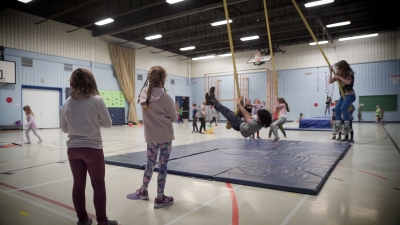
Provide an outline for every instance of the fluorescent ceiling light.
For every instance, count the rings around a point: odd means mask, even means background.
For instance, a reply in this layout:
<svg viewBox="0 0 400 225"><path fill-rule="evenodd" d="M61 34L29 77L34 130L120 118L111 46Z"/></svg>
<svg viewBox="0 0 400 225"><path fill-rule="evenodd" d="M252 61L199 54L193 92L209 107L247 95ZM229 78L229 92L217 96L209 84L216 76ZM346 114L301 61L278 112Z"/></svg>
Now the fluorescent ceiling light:
<svg viewBox="0 0 400 225"><path fill-rule="evenodd" d="M210 58L214 58L216 56L214 55L209 55L211 56L206 56L200 57L192 58L192 60L198 60Z"/></svg>
<svg viewBox="0 0 400 225"><path fill-rule="evenodd" d="M365 38L378 36L378 33L374 33L376 34L372 34L366 35L356 36L345 38L340 38L339 41L344 41L356 39Z"/></svg>
<svg viewBox="0 0 400 225"><path fill-rule="evenodd" d="M109 18L102 20L95 23L96 25L100 26L110 23L114 21L112 18Z"/></svg>
<svg viewBox="0 0 400 225"><path fill-rule="evenodd" d="M190 46L188 47L180 48L181 51L183 51L195 49L195 46Z"/></svg>
<svg viewBox="0 0 400 225"><path fill-rule="evenodd" d="M26 3L33 1L31 0L18 0L19 2Z"/></svg>
<svg viewBox="0 0 400 225"><path fill-rule="evenodd" d="M319 0L321 1L316 1L305 4L305 7L312 7L321 5L331 3L335 1L333 0Z"/></svg>
<svg viewBox="0 0 400 225"><path fill-rule="evenodd" d="M225 20L221 20L223 21L220 21L216 22L210 24L213 26L217 26L227 24L227 21ZM229 23L232 23L232 20L229 19Z"/></svg>
<svg viewBox="0 0 400 225"><path fill-rule="evenodd" d="M219 57L225 57L230 56L233 54L231 53L227 53L225 54L220 54Z"/></svg>
<svg viewBox="0 0 400 225"><path fill-rule="evenodd" d="M328 28L333 27L341 26L346 25L348 25L352 22L348 21L346 21L344 22L336 23L327 25L326 27Z"/></svg>
<svg viewBox="0 0 400 225"><path fill-rule="evenodd" d="M242 41L246 41L250 40L259 39L259 36L249 36L251 37L246 37L239 39Z"/></svg>
<svg viewBox="0 0 400 225"><path fill-rule="evenodd" d="M151 36L145 37L146 40L150 40L157 39L162 37L162 35L158 34L157 35L153 35Z"/></svg>
<svg viewBox="0 0 400 225"><path fill-rule="evenodd" d="M329 42L327 41L319 41L318 43L319 45L323 44L327 44ZM309 43L309 45L316 45L316 42L311 42L313 43Z"/></svg>
<svg viewBox="0 0 400 225"><path fill-rule="evenodd" d="M183 0L167 0L166 2L170 4L179 3L177 2L185 1Z"/></svg>

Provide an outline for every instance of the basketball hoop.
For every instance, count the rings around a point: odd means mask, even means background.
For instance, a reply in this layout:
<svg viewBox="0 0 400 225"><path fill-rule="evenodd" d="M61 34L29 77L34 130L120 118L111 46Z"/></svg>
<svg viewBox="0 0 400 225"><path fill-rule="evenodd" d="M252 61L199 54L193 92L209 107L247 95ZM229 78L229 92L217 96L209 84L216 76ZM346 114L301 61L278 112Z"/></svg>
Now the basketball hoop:
<svg viewBox="0 0 400 225"><path fill-rule="evenodd" d="M260 51L255 51L254 60L255 58L256 63L259 63L262 57L262 55Z"/></svg>
<svg viewBox="0 0 400 225"><path fill-rule="evenodd" d="M388 77L392 80L393 85L398 85L398 82L400 78L400 75L392 75Z"/></svg>

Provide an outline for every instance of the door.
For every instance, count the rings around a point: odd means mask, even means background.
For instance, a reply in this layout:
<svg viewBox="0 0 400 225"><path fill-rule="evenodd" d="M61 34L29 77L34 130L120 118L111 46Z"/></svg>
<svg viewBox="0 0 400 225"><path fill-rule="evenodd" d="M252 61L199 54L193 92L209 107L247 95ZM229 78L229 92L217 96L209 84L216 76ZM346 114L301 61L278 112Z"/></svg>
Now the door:
<svg viewBox="0 0 400 225"><path fill-rule="evenodd" d="M177 111L178 113L179 109L179 108L183 108L182 119L188 119L189 117L189 97L183 96L176 96L175 99L175 103Z"/></svg>
<svg viewBox="0 0 400 225"><path fill-rule="evenodd" d="M22 107L26 105L30 106L35 116L35 120L38 128L60 128L60 99L61 91L53 89L47 89L25 88L23 86L22 93ZM27 124L26 117L25 113L23 113L24 124Z"/></svg>

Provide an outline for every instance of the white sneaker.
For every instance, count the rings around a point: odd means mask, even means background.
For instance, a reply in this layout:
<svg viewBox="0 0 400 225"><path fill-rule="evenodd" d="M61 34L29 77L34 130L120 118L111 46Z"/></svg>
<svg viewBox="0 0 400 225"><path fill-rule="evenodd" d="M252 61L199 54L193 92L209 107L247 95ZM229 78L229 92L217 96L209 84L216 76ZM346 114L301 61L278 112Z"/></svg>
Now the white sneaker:
<svg viewBox="0 0 400 225"><path fill-rule="evenodd" d="M36 142L39 144L43 142L41 139L39 142Z"/></svg>
<svg viewBox="0 0 400 225"><path fill-rule="evenodd" d="M26 142L23 144L31 144L31 142Z"/></svg>

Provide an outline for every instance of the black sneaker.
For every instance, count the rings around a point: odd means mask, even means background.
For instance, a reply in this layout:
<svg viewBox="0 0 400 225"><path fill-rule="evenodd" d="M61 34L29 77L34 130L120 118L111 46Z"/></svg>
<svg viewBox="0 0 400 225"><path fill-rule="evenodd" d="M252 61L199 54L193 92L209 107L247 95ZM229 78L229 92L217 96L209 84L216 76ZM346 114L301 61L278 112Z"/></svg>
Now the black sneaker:
<svg viewBox="0 0 400 225"><path fill-rule="evenodd" d="M348 142L350 140L348 138L344 138L340 141L344 142Z"/></svg>
<svg viewBox="0 0 400 225"><path fill-rule="evenodd" d="M215 99L215 87L211 87L209 90L209 95L212 99L214 97Z"/></svg>
<svg viewBox="0 0 400 225"><path fill-rule="evenodd" d="M209 94L210 93L206 93L205 98L206 105L212 105L211 98Z"/></svg>
<svg viewBox="0 0 400 225"><path fill-rule="evenodd" d="M336 137L334 136L330 139L332 140L336 140Z"/></svg>
<svg viewBox="0 0 400 225"><path fill-rule="evenodd" d="M349 139L348 143L349 142L354 143L354 140L353 139Z"/></svg>
<svg viewBox="0 0 400 225"><path fill-rule="evenodd" d="M335 140L340 141L341 141L341 137L339 137Z"/></svg>
<svg viewBox="0 0 400 225"><path fill-rule="evenodd" d="M286 133L284 133L284 137L287 138Z"/></svg>

